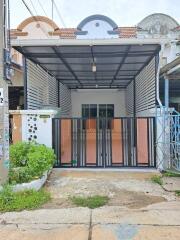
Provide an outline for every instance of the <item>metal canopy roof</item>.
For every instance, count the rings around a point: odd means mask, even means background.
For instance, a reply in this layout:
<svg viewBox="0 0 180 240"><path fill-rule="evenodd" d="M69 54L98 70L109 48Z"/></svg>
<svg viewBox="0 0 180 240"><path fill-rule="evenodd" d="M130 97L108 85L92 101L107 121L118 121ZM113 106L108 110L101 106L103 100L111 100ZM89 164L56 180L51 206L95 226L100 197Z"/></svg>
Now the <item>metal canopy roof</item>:
<svg viewBox="0 0 180 240"><path fill-rule="evenodd" d="M80 41L74 40L72 45L69 44L65 45L65 43L61 45L55 44L53 46L53 41L46 45L44 43L38 44L32 41L30 45L27 41L20 42L16 41L14 44L15 48L29 59L38 64L54 76L61 82L71 88L125 88L140 72L160 50L160 45L152 43L144 44L125 43L121 44L116 41L109 41L107 45L103 40L97 44L94 40L92 45L85 42L80 46ZM92 72L92 65L96 65L96 72Z"/></svg>

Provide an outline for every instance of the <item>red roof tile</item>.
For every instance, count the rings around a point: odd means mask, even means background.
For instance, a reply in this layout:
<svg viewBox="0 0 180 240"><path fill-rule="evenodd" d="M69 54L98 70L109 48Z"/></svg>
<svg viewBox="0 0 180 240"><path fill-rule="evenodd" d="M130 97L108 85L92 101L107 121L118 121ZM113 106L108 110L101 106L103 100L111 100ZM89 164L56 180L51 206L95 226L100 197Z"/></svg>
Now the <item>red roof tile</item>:
<svg viewBox="0 0 180 240"><path fill-rule="evenodd" d="M118 30L120 39L121 38L135 38L137 35L137 28L135 27L119 27Z"/></svg>
<svg viewBox="0 0 180 240"><path fill-rule="evenodd" d="M59 36L60 38L67 39L75 39L76 37L75 32L78 30L75 28L62 28L58 29L54 30L56 31L50 32L49 31L49 35ZM135 27L118 27L118 29L116 30L119 34L119 37L122 38L135 38L137 34L137 28ZM22 32L15 29L12 29L11 32L11 37L14 38L18 36L23 36L28 34L23 32Z"/></svg>

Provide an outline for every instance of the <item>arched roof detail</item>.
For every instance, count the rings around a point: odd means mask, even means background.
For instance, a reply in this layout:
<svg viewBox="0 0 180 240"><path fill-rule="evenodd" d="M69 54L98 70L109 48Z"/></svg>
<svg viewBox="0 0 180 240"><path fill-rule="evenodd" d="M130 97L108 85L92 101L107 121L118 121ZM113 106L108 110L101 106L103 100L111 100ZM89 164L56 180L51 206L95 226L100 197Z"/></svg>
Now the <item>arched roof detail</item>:
<svg viewBox="0 0 180 240"><path fill-rule="evenodd" d="M87 17L88 18L83 19L77 27L78 30L82 30L83 27L88 23L94 20L99 20L107 22L110 26L114 29L118 28L118 26L113 20L106 16L97 14L96 15L92 15Z"/></svg>
<svg viewBox="0 0 180 240"><path fill-rule="evenodd" d="M44 16L33 16L35 17L30 17L26 19L19 24L17 28L17 30L22 31L23 31L24 28L29 24L33 22L38 22L36 21L44 22L48 24L55 30L59 29L59 28L56 23L52 20Z"/></svg>

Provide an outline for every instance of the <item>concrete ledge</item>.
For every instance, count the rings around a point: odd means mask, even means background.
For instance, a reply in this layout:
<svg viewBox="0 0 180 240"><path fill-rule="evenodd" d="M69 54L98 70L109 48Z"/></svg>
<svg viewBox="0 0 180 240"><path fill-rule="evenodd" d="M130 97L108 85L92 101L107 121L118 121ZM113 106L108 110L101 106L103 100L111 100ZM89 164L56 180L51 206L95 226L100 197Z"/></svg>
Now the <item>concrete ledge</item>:
<svg viewBox="0 0 180 240"><path fill-rule="evenodd" d="M9 113L14 115L19 114L25 115L32 114L44 115L45 114L55 115L57 112L56 110L46 109L40 109L38 110L9 110Z"/></svg>
<svg viewBox="0 0 180 240"><path fill-rule="evenodd" d="M156 168L145 168L141 167L143 168L124 167L110 168L111 167L107 168L93 168L89 167L88 169L88 167L84 168L74 168L69 167L65 168L54 168L58 171L66 171L83 172L122 172L129 173L127 172L134 173L155 173L160 174L160 171Z"/></svg>
<svg viewBox="0 0 180 240"><path fill-rule="evenodd" d="M32 182L17 184L12 186L13 191L15 192L27 190L36 190L36 191L40 190L45 183L47 179L47 178L51 172L53 170L51 169L47 171L46 171L41 178L40 178L36 180L30 181ZM3 187L1 185L0 187L0 191L2 191Z"/></svg>
<svg viewBox="0 0 180 240"><path fill-rule="evenodd" d="M40 179L34 180L30 182L27 183L17 184L13 186L13 191L16 192L26 190L36 190L36 191L40 190L45 183L47 179L48 175L48 171L46 171Z"/></svg>

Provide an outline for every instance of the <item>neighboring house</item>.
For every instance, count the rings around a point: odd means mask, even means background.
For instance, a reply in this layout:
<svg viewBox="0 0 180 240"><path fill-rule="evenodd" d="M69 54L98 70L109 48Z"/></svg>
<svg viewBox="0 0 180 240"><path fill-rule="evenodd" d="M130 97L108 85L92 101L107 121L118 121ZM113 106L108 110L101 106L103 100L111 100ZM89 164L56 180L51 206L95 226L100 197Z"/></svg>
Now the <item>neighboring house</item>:
<svg viewBox="0 0 180 240"><path fill-rule="evenodd" d="M120 27L108 17L100 15L94 15L86 18L75 28L60 29L51 19L40 16L31 17L22 22L17 28L11 32L12 40L12 46L23 55L24 69L24 108L33 110L45 108L61 108L61 119L53 120L53 145L58 159L57 166L66 166L83 167L87 166L106 167L132 166L137 167L157 167L161 168L163 155L161 153L161 164L156 155L156 134L162 135L156 131L157 123L155 122L156 110L161 105L160 94L162 99L164 95L163 86L163 77L168 77L167 71L163 72L159 90L159 69L178 57L179 51L179 24L169 16L162 14L152 14L144 19L135 27ZM36 125L37 118L34 114L29 121L33 121L32 126ZM34 139L33 131L29 129L29 139ZM176 82L176 88L180 88L180 84ZM178 97L175 101L179 101Z"/></svg>
<svg viewBox="0 0 180 240"><path fill-rule="evenodd" d="M18 109L16 108L24 109L24 87L23 72L23 68L22 55L18 53L15 49L12 48L11 53L11 59L13 71L12 72L11 83L9 87L9 109L14 110Z"/></svg>

